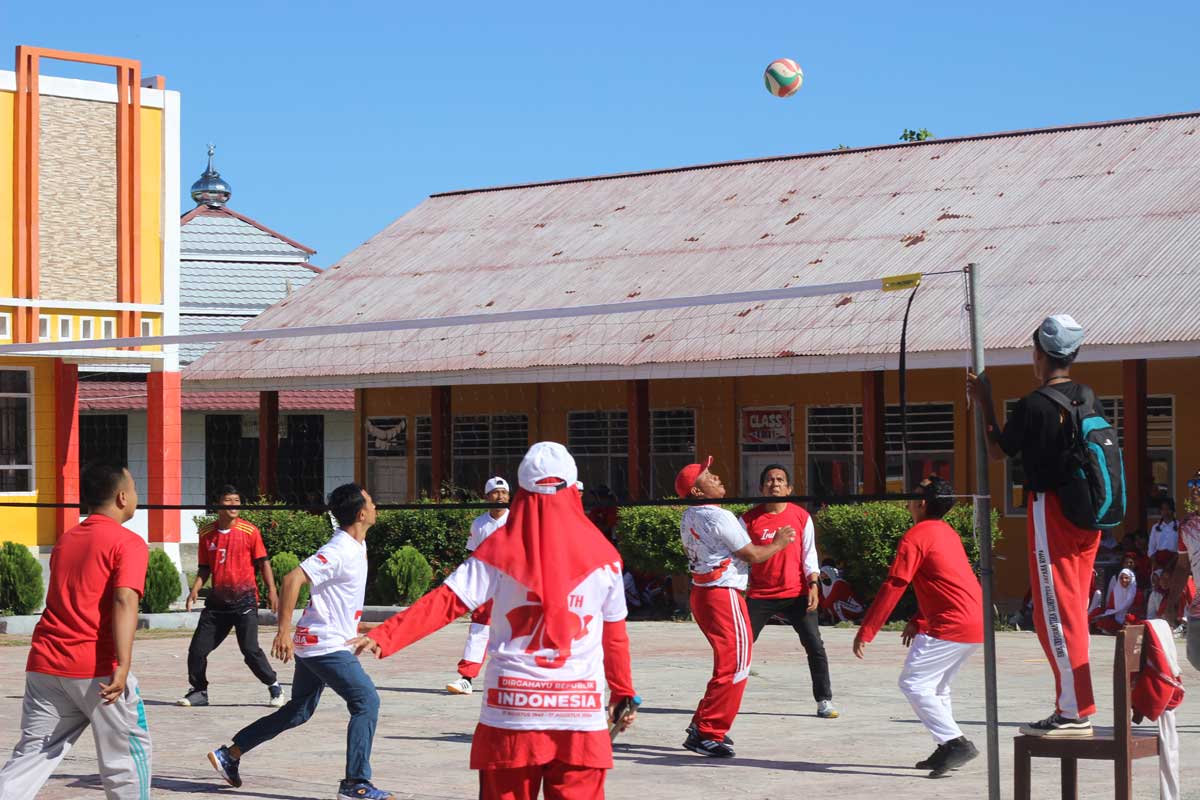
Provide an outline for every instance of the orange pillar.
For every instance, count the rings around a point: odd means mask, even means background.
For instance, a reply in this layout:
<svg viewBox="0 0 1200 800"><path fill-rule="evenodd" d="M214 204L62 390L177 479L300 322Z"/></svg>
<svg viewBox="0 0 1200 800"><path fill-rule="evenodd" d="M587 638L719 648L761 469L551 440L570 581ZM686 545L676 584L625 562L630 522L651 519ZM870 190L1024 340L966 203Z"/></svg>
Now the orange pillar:
<svg viewBox="0 0 1200 800"><path fill-rule="evenodd" d="M447 386L431 386L431 437L432 441L431 476L431 494L434 499L441 499L443 483L453 478L452 465L452 431L453 421L451 395L451 388Z"/></svg>
<svg viewBox="0 0 1200 800"><path fill-rule="evenodd" d="M258 497L265 499L277 499L278 491L278 452L279 430L279 395L277 391L264 391L259 393L258 425L259 429L259 460Z"/></svg>
<svg viewBox="0 0 1200 800"><path fill-rule="evenodd" d="M883 371L862 372L863 420L863 457L862 466L863 492L867 494L879 494L886 491L886 465L884 375Z"/></svg>
<svg viewBox="0 0 1200 800"><path fill-rule="evenodd" d="M146 504L179 504L181 499L181 458L182 454L181 391L181 372L150 372L147 377L147 451L148 481ZM180 514L178 510L151 509L148 513L149 519L148 537L150 542L180 542Z"/></svg>
<svg viewBox="0 0 1200 800"><path fill-rule="evenodd" d="M1143 359L1122 361L1123 395L1124 458L1127 489L1127 511L1124 526L1127 533L1140 529L1147 532L1147 502L1151 477L1147 446L1147 362Z"/></svg>
<svg viewBox="0 0 1200 800"><path fill-rule="evenodd" d="M628 461L628 488L630 499L643 499L651 496L650 424L649 390L648 379L627 380L627 403L628 437L627 445Z"/></svg>
<svg viewBox="0 0 1200 800"><path fill-rule="evenodd" d="M57 502L73 505L55 509L55 527L56 539L79 522L79 504L80 483L79 462L78 365L65 363L60 359L54 360L55 390L55 497Z"/></svg>

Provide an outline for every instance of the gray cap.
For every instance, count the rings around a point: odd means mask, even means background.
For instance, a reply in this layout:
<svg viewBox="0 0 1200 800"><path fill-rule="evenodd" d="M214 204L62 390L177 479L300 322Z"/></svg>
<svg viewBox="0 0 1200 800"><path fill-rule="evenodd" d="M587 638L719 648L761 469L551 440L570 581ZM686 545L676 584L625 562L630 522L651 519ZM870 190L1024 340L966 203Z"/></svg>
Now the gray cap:
<svg viewBox="0 0 1200 800"><path fill-rule="evenodd" d="M1043 321L1038 330L1038 340L1043 351L1049 355L1058 358L1067 358L1078 350L1083 341L1083 328L1068 314L1059 314L1048 317Z"/></svg>

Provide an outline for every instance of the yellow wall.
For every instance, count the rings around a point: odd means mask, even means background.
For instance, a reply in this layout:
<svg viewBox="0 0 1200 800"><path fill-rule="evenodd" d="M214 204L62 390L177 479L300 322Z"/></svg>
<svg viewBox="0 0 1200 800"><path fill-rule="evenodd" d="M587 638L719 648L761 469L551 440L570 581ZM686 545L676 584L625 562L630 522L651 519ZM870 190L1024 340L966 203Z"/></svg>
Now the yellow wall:
<svg viewBox="0 0 1200 800"><path fill-rule="evenodd" d="M54 471L55 435L55 395L53 362L45 359L1 358L0 368L32 367L34 464L33 493L2 493L0 498L6 501L21 502L54 501L56 497ZM30 508L0 507L0 541L12 541L25 545L52 545L55 539L54 526L54 508Z"/></svg>
<svg viewBox="0 0 1200 800"><path fill-rule="evenodd" d="M858 372L821 375L650 381L650 404L652 409L691 408L696 410L698 455L714 455L717 469L729 487L740 487L740 451L738 439L738 409L747 406L790 405L794 416L794 462L797 492L807 491L805 408L810 405L861 404L862 376ZM453 414L524 413L530 415L530 438L565 441L568 411L626 409L626 386L620 381L521 385L453 387L452 396ZM1175 397L1175 497L1183 498L1186 480L1200 465L1200 455L1191 454L1186 444L1200 440L1200 359L1152 362L1148 369L1148 392L1153 395L1169 394ZM956 448L954 462L955 489L964 495L974 492L973 418L964 399L964 371L959 369L913 371L909 376L909 402L953 402L955 409ZM990 463L990 493L994 507L1000 511L1004 539L997 547L997 593L1002 598L1020 598L1028 587L1025 522L1024 515L1005 516L1005 470L1003 462ZM430 414L430 389L361 389L360 414L367 416L409 416L410 495L414 478L415 416ZM1004 399L1016 399L1035 388L1031 367L1020 366L989 369L1001 414ZM1123 390L1120 363L1078 364L1074 372L1077 379L1093 386L1099 396L1120 396ZM888 373L885 383L886 403L899 402L898 374ZM356 449L361 462L362 440L357 436Z"/></svg>
<svg viewBox="0 0 1200 800"><path fill-rule="evenodd" d="M163 302L162 249L162 196L163 192L162 159L163 145L162 138L163 110L152 108L141 108L140 170L141 194L140 225L141 247L141 303L158 304Z"/></svg>
<svg viewBox="0 0 1200 800"><path fill-rule="evenodd" d="M5 133L2 140L7 143L0 155L0 296L11 296L13 285L13 210L14 188L13 184L14 150L15 145L12 134L14 130L14 92L0 91L0 130Z"/></svg>

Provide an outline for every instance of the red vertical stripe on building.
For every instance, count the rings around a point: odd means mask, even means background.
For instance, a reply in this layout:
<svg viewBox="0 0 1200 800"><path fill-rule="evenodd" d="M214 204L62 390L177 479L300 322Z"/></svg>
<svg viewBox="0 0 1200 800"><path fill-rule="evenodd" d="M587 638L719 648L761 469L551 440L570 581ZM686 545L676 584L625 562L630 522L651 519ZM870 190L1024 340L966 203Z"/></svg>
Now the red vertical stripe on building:
<svg viewBox="0 0 1200 800"><path fill-rule="evenodd" d="M71 507L55 508L55 539L80 521L78 507L80 484L79 467L78 365L65 363L60 359L54 359L55 392L55 501L63 503L72 503Z"/></svg>
<svg viewBox="0 0 1200 800"><path fill-rule="evenodd" d="M148 483L146 498L147 504L178 504L181 499L181 459L182 455L181 430L181 374L177 372L152 372L147 377L147 449ZM148 539L152 542L180 542L180 512L176 510L153 510L149 512Z"/></svg>
<svg viewBox="0 0 1200 800"><path fill-rule="evenodd" d="M883 493L886 489L885 407L884 390L884 373L879 371L862 373L863 417L863 465L862 469L863 491L868 494Z"/></svg>
<svg viewBox="0 0 1200 800"><path fill-rule="evenodd" d="M277 391L264 391L259 393L259 461L258 496L267 499L277 499L278 491L278 453L279 431L279 395Z"/></svg>

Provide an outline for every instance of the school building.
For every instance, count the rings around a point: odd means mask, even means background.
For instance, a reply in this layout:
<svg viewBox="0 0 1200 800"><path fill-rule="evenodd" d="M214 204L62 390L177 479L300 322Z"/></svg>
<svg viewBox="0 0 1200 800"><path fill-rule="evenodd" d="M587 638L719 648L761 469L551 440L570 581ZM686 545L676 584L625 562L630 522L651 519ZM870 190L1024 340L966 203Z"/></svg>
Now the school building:
<svg viewBox="0 0 1200 800"><path fill-rule="evenodd" d="M900 489L903 477L937 470L965 494L974 493L974 433L963 393L969 349L962 267L978 263L987 362L998 402L1010 405L1033 388L1031 334L1046 314L1070 312L1087 332L1075 375L1094 387L1123 437L1129 486L1128 529L1144 526L1155 495L1181 493L1200 458L1186 443L1200 441L1200 258L1196 257L1200 231L1200 114L1190 113L477 190L435 194L250 325L258 329L470 315L848 283L844 291L807 297L559 318L225 343L187 368L186 383L196 390L355 389L355 474L381 500L404 500L449 483L476 489L493 472L515 478L516 464L531 441L554 438L573 450L589 490L605 484L626 498L665 497L678 467L711 453L728 486L750 493L765 462L791 464L798 493L835 494ZM999 597L1020 598L1028 584L1021 464L993 464L989 491L1006 535L997 552ZM898 369L906 292L867 291L853 282L923 272L907 332L908 464L901 463Z"/></svg>
<svg viewBox="0 0 1200 800"><path fill-rule="evenodd" d="M0 503L0 537L48 554L58 534L79 521L80 376L92 373L139 375L145 386L146 411L141 453L131 462L143 504L178 504L180 487L180 371L174 348L77 348L73 341L178 333L179 318L179 93L166 88L162 76L145 77L136 60L21 46L16 48L16 71L0 71L0 235L0 281L6 288L0 298L0 344L55 343L53 350L24 356L0 355ZM178 559L179 511L141 510L129 526ZM72 62L113 68L113 82L53 77L56 62ZM67 503L62 508L12 504Z"/></svg>

